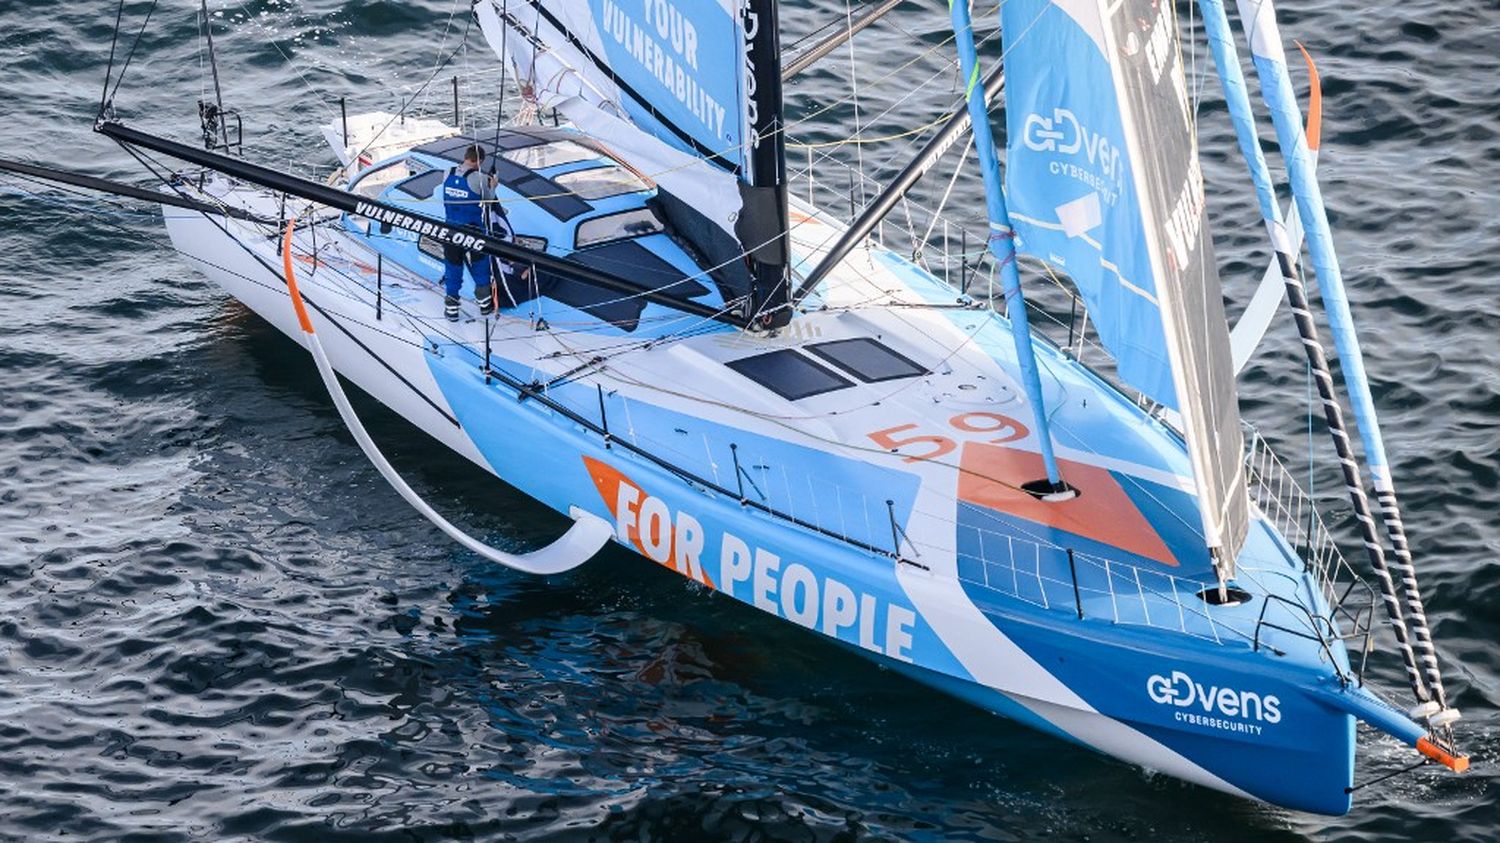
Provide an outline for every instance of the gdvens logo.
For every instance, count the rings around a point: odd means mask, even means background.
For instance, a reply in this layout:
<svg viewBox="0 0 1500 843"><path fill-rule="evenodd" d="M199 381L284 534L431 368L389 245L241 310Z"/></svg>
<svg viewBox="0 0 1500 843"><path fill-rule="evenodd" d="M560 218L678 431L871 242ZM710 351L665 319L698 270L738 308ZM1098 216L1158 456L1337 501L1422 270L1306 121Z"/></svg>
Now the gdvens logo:
<svg viewBox="0 0 1500 843"><path fill-rule="evenodd" d="M1200 683L1183 671L1174 670L1169 677L1154 674L1147 679L1146 688L1149 697L1154 703L1179 707L1175 720L1231 731L1259 734L1262 727L1257 723L1276 724L1281 721L1280 701L1277 696Z"/></svg>
<svg viewBox="0 0 1500 843"><path fill-rule="evenodd" d="M1104 177L1117 181L1122 177L1122 154L1104 134L1092 131L1081 123L1072 110L1056 108L1050 118L1035 113L1027 115L1023 129L1023 141L1029 149L1039 152L1055 152L1070 156L1082 153L1089 164L1098 168Z"/></svg>

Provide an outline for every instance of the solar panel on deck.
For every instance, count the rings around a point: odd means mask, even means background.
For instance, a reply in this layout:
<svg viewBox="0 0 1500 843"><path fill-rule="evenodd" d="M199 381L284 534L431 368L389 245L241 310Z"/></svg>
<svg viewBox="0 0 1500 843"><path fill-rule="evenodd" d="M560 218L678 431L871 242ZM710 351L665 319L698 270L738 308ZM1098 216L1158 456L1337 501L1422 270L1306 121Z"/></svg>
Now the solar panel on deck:
<svg viewBox="0 0 1500 843"><path fill-rule="evenodd" d="M423 199L431 199L437 186L446 178L446 171L439 169L434 169L400 183L396 188L414 198Z"/></svg>
<svg viewBox="0 0 1500 843"><path fill-rule="evenodd" d="M875 339L864 337L812 344L806 347L809 351L851 373L864 382L876 382L923 375L927 373L926 369Z"/></svg>
<svg viewBox="0 0 1500 843"><path fill-rule="evenodd" d="M852 386L853 382L809 358L790 349L785 349L728 362L727 366L747 378L789 400L796 400L831 391Z"/></svg>

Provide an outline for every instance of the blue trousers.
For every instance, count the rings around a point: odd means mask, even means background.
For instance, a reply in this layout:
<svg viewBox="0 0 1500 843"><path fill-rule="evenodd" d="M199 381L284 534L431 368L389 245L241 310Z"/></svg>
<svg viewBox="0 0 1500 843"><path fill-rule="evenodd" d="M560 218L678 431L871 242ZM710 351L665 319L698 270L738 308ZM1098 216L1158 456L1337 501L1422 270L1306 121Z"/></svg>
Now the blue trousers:
<svg viewBox="0 0 1500 843"><path fill-rule="evenodd" d="M451 246L445 246L445 259L444 284L446 296L460 296L463 283L464 267L467 265L474 284L477 298L481 292L488 296L491 280L491 260L488 255L471 252Z"/></svg>

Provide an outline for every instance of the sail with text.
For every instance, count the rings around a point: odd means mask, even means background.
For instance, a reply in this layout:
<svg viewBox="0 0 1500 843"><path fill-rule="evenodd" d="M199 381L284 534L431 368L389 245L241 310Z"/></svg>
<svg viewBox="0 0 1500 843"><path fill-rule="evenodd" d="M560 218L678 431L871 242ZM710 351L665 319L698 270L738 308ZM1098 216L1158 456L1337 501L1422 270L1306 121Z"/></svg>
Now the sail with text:
<svg viewBox="0 0 1500 843"><path fill-rule="evenodd" d="M478 0L474 12L489 45L501 59L514 67L523 88L540 106L556 109L578 128L657 184L660 210L674 229L700 250L720 286L747 298L746 315L774 311L776 322L785 322L787 290L786 202L779 35L775 0Z"/></svg>
<svg viewBox="0 0 1500 843"><path fill-rule="evenodd" d="M1248 507L1243 465L1243 440L1222 292L1205 216L1203 184L1192 109L1184 79L1174 4L1160 0L1008 0L1000 6L1007 82L1007 189L1019 250L1065 271L1076 284L1123 381L1179 413L1197 484L1204 536L1221 577L1228 579L1248 529Z"/></svg>

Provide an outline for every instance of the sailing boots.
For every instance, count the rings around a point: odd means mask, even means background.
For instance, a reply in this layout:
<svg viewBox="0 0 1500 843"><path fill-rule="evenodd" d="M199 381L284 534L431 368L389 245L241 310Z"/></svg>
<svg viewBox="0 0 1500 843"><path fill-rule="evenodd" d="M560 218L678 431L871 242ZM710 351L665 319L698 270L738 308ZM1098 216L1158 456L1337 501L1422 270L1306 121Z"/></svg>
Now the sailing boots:
<svg viewBox="0 0 1500 843"><path fill-rule="evenodd" d="M486 290L476 294L476 299L481 315L488 316L495 312L495 305L494 298L490 291Z"/></svg>
<svg viewBox="0 0 1500 843"><path fill-rule="evenodd" d="M453 322L457 322L460 317L460 300L458 296L448 295L444 299L444 313L447 320Z"/></svg>

